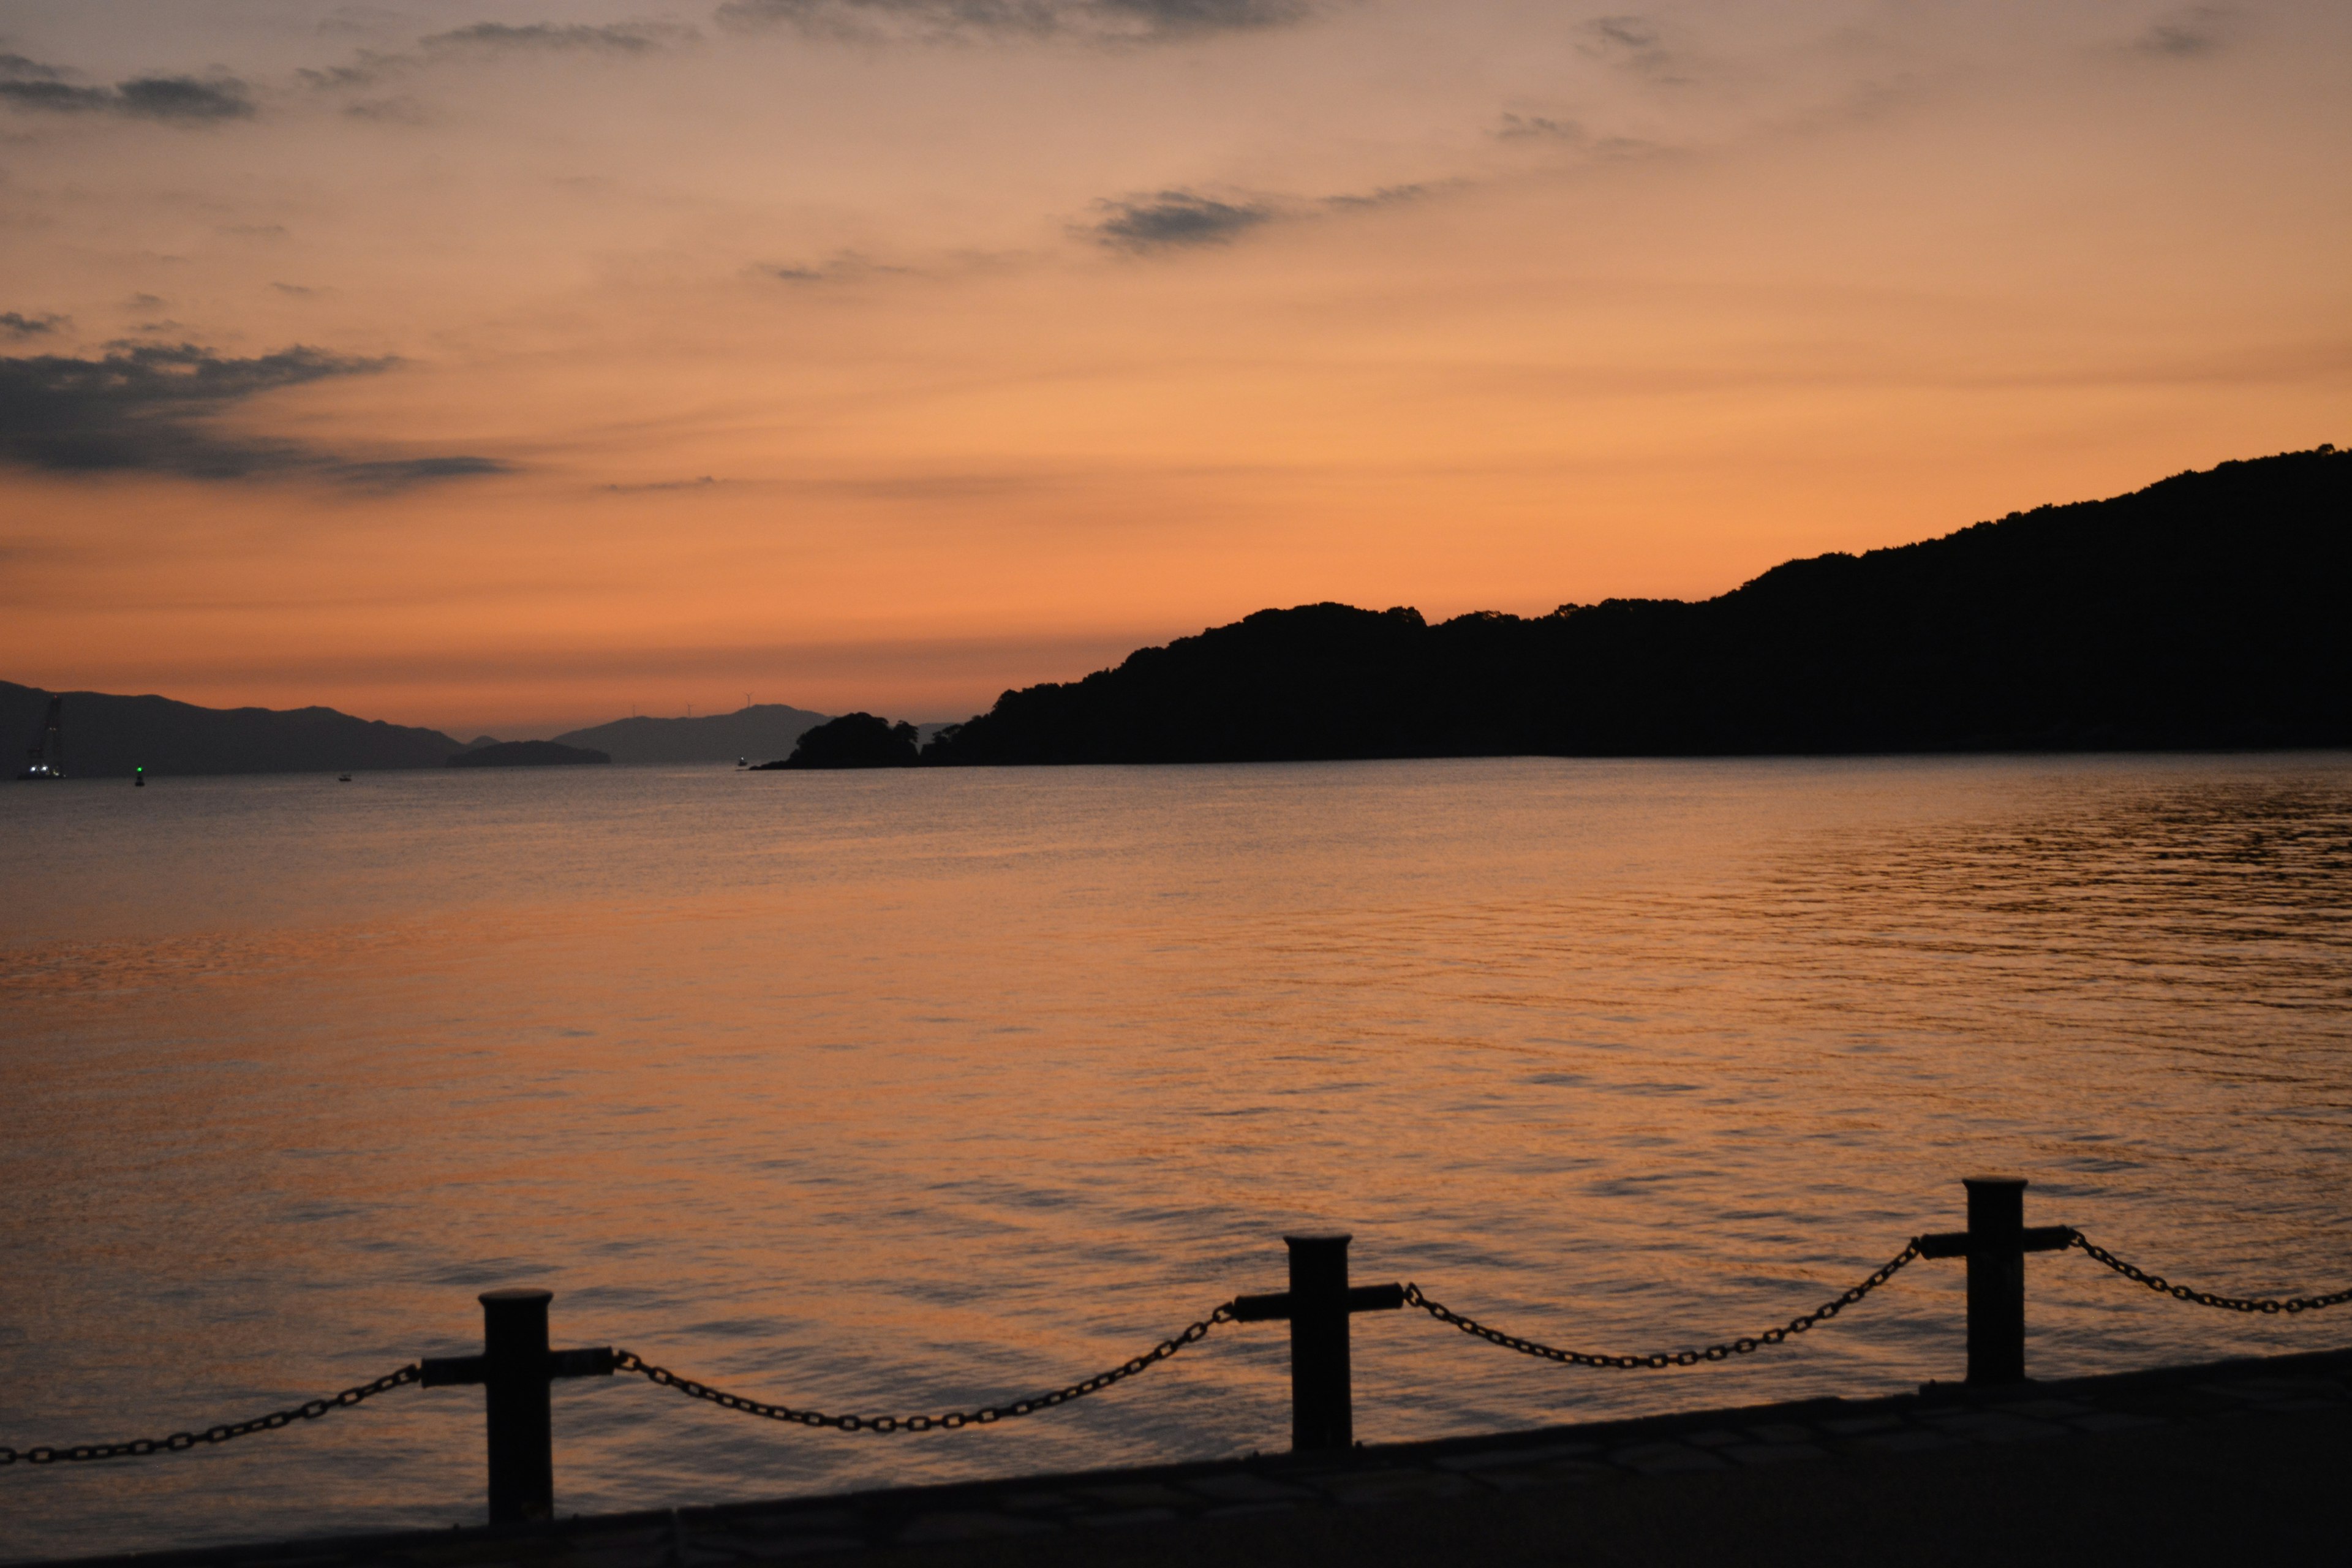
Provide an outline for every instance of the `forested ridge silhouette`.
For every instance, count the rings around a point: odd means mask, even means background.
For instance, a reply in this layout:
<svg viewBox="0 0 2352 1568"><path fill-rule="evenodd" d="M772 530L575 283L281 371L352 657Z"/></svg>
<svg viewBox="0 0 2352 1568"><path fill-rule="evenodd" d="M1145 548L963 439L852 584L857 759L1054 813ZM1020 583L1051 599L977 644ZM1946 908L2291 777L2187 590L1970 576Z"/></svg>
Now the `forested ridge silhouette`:
<svg viewBox="0 0 2352 1568"><path fill-rule="evenodd" d="M2181 474L2126 496L2015 513L1919 544L1792 561L1706 602L1612 600L1529 618L1484 612L1430 625L1412 608L1370 611L1332 603L1267 611L1154 648L1077 681L1006 691L990 712L938 736L922 754L930 765L1264 761L1523 754L1719 754L2342 746L2352 741L2352 455L2326 447Z"/></svg>

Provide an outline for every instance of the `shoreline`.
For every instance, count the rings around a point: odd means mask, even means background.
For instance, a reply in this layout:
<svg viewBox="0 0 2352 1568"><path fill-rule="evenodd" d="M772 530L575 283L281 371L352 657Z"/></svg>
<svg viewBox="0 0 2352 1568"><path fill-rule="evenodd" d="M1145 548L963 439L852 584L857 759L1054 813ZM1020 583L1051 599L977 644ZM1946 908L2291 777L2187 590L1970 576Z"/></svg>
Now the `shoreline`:
<svg viewBox="0 0 2352 1568"><path fill-rule="evenodd" d="M2216 1549L2303 1551L2341 1540L2335 1489L2352 1447L2352 1348L1986 1388L1931 1383L1916 1393L1866 1399L1824 1398L1363 1447L1341 1454L1289 1454L633 1511L517 1526L476 1526L12 1563L12 1568L687 1568L821 1558L840 1563L973 1564L1186 1562L1228 1554L1286 1563L1618 1562L1957 1562L1996 1550L2011 1562L2073 1562L2095 1542L2173 1559ZM1890 1542L1877 1532L1900 1525L1927 1537Z"/></svg>

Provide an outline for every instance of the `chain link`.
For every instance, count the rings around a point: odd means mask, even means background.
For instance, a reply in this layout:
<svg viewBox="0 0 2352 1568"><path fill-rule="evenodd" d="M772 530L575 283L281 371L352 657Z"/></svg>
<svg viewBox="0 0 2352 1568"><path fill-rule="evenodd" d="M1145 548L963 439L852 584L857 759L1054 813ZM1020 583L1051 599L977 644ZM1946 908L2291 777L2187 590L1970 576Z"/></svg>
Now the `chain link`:
<svg viewBox="0 0 2352 1568"><path fill-rule="evenodd" d="M866 1431L886 1434L980 1426L1051 1408L1100 1391L1140 1373L1204 1338L1214 1327L1234 1321L1232 1306L1220 1305L1208 1316L1116 1368L1046 1394L965 1412L951 1412L940 1415L888 1416L834 1415L761 1401L724 1392L648 1363L629 1351L615 1351L615 1370L640 1373L653 1383L719 1406L772 1420L852 1432Z"/></svg>
<svg viewBox="0 0 2352 1568"><path fill-rule="evenodd" d="M1404 1286L1405 1300L1439 1321L1505 1349L1564 1364L1616 1369L1658 1369L1718 1362L1779 1343L1835 1316L1888 1281L1897 1272L1921 1255L1916 1239L1898 1255L1837 1298L1782 1326L1696 1350L1644 1354L1600 1354L1563 1350L1496 1330L1455 1312L1425 1296L1415 1283Z"/></svg>
<svg viewBox="0 0 2352 1568"><path fill-rule="evenodd" d="M2125 1261L2095 1244L2077 1229L2073 1233L2068 1246L2080 1249L2097 1261L2127 1279L2179 1300L2245 1313L2292 1314L2352 1302L2352 1288L2326 1296L2283 1300L2234 1298L2178 1285Z"/></svg>
<svg viewBox="0 0 2352 1568"><path fill-rule="evenodd" d="M203 1444L217 1444L261 1431L277 1430L299 1421L314 1420L337 1409L348 1408L391 1389L419 1381L422 1368L413 1363L370 1382L335 1394L241 1422L215 1426L198 1432L182 1431L162 1438L144 1438L116 1443L37 1447L22 1450L0 1446L0 1467L20 1463L41 1465L147 1456L159 1452L181 1452Z"/></svg>

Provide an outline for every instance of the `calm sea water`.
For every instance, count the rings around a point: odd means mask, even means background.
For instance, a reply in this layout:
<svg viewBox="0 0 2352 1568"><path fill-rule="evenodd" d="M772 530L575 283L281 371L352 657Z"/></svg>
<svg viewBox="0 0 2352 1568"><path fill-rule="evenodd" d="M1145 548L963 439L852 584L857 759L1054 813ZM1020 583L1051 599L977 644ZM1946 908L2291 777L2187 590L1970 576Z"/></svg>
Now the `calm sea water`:
<svg viewBox="0 0 2352 1568"><path fill-rule="evenodd" d="M1855 1280L1917 1231L1959 1225L1962 1174L2026 1174L2029 1223L2066 1222L2176 1278L2249 1292L2352 1284L2352 756L1428 763L790 775L688 768L75 783L1 792L0 1445L124 1438L245 1416L478 1342L478 1290L509 1283L552 1288L558 1343L614 1343L724 1386L824 1409L909 1415L1044 1390L1116 1363L1238 1291L1281 1288L1286 1227L1351 1228L1359 1280L1402 1279L1516 1331L1595 1351L1671 1349L1779 1323ZM1097 1399L986 1430L891 1437L788 1429L725 1414L633 1379L572 1381L556 1390L558 1508L583 1511L1280 1448L1288 1441L1284 1331L1239 1326ZM0 1554L26 1557L481 1518L479 1392L405 1389L301 1428L176 1457L0 1472ZM1822 1393L1874 1394L1961 1372L1959 1265L1921 1263L1838 1323L1736 1365L1642 1373L1564 1370L1509 1356L1409 1313L1357 1319L1358 1433L1377 1441ZM2070 1255L2030 1264L2030 1369L2049 1374L2352 1342L2352 1319L2249 1320L2168 1302Z"/></svg>

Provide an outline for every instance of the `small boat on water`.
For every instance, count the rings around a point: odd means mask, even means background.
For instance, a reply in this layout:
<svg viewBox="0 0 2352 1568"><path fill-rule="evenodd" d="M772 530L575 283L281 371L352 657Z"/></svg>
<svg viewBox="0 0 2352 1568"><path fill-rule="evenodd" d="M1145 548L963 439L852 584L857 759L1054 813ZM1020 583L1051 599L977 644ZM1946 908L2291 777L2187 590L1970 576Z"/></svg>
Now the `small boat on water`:
<svg viewBox="0 0 2352 1568"><path fill-rule="evenodd" d="M343 773L338 775L338 782L346 784L353 782L351 773Z"/></svg>
<svg viewBox="0 0 2352 1568"><path fill-rule="evenodd" d="M21 782L40 782L64 779L61 727L62 696L51 696L43 723L27 751L28 764L16 777Z"/></svg>

